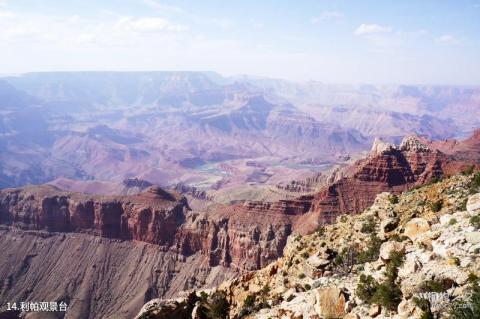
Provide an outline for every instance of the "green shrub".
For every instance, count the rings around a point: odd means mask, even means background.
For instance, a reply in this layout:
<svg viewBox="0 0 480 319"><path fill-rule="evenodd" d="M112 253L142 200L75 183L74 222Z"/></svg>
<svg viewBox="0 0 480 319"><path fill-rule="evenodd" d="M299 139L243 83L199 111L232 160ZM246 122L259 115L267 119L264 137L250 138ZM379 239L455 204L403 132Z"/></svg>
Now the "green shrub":
<svg viewBox="0 0 480 319"><path fill-rule="evenodd" d="M373 216L368 216L364 221L361 228L361 232L367 234L367 233L370 234L375 232L376 224L376 223Z"/></svg>
<svg viewBox="0 0 480 319"><path fill-rule="evenodd" d="M382 283L376 282L374 278L370 276L361 275L357 287L357 294L359 298L369 304L378 304L391 310L396 309L402 298L402 294L399 286L395 283L398 273L398 269L402 264L404 260L404 253L400 252L392 252L390 255L390 259L386 266L385 274L387 279Z"/></svg>
<svg viewBox="0 0 480 319"><path fill-rule="evenodd" d="M387 281L383 283L378 286L372 299L372 303L378 304L390 310L395 310L398 306L402 299L402 294L399 286L393 283Z"/></svg>
<svg viewBox="0 0 480 319"><path fill-rule="evenodd" d="M443 205L443 204L442 200L437 200L439 201L436 201L430 204L430 209L434 212L438 212L442 209Z"/></svg>
<svg viewBox="0 0 480 319"><path fill-rule="evenodd" d="M478 229L479 227L480 229L480 215L475 215L470 218L470 224L474 227Z"/></svg>
<svg viewBox="0 0 480 319"><path fill-rule="evenodd" d="M248 294L244 301L243 306L246 308L253 308L254 305L256 300L256 296L254 294L250 294L249 296Z"/></svg>
<svg viewBox="0 0 480 319"><path fill-rule="evenodd" d="M396 194L392 194L390 195L389 195L388 199L391 204L397 204L399 201L399 199L397 195Z"/></svg>
<svg viewBox="0 0 480 319"><path fill-rule="evenodd" d="M472 181L472 186L476 188L480 187L480 172L477 172L474 176L473 180Z"/></svg>
<svg viewBox="0 0 480 319"><path fill-rule="evenodd" d="M470 286L468 290L468 294L469 296L465 299L456 300L453 304L450 313L450 318L455 319L471 319L480 318L480 290L479 279L476 275L472 274L469 277Z"/></svg>
<svg viewBox="0 0 480 319"><path fill-rule="evenodd" d="M306 291L310 290L311 289L311 285L309 284L305 284L304 287Z"/></svg>
<svg viewBox="0 0 480 319"><path fill-rule="evenodd" d="M404 235L394 234L390 237L390 239L395 241L398 242L402 242L408 239L408 237Z"/></svg>
<svg viewBox="0 0 480 319"><path fill-rule="evenodd" d="M469 165L460 173L463 175L471 175L474 171L474 165Z"/></svg>
<svg viewBox="0 0 480 319"><path fill-rule="evenodd" d="M469 192L470 194L474 194L478 192L478 190L480 187L480 172L476 172L474 176L470 185L470 189Z"/></svg>
<svg viewBox="0 0 480 319"><path fill-rule="evenodd" d="M467 207L468 198L465 198L462 202L457 208L457 210L461 211L465 211L467 210L466 206Z"/></svg>
<svg viewBox="0 0 480 319"><path fill-rule="evenodd" d="M323 236L325 233L325 227L323 226L319 226L316 231L316 232L319 236Z"/></svg>
<svg viewBox="0 0 480 319"><path fill-rule="evenodd" d="M372 303L372 299L377 289L379 284L377 282L373 277L369 275L367 277L365 274L361 274L357 286L356 292L358 297L363 301L369 304Z"/></svg>
<svg viewBox="0 0 480 319"><path fill-rule="evenodd" d="M209 309L210 309L208 313L210 314L209 318L221 319L225 319L228 318L229 314L229 304L224 291L217 291L211 295L209 302Z"/></svg>
<svg viewBox="0 0 480 319"><path fill-rule="evenodd" d="M303 279L307 276L303 273L302 273L301 274L300 273L298 277L300 278L298 279Z"/></svg>
<svg viewBox="0 0 480 319"><path fill-rule="evenodd" d="M414 297L413 300L417 307L419 307L422 311L422 313L420 319L434 319L434 316L431 310L431 305L429 301L425 299L416 297Z"/></svg>
<svg viewBox="0 0 480 319"><path fill-rule="evenodd" d="M372 234L370 237L368 245L366 250L359 252L357 259L358 262L361 263L369 262L377 260L379 256L380 249L382 242L376 235Z"/></svg>
<svg viewBox="0 0 480 319"><path fill-rule="evenodd" d="M426 281L419 288L421 292L444 292L451 288L455 283L452 279L448 278L444 278L440 279L434 279Z"/></svg>
<svg viewBox="0 0 480 319"><path fill-rule="evenodd" d="M306 251L301 254L301 256L305 259L307 259L309 257L309 253Z"/></svg>
<svg viewBox="0 0 480 319"><path fill-rule="evenodd" d="M447 224L451 225L449 226L457 224L457 222L458 222L456 218L452 218L448 221L450 222Z"/></svg>

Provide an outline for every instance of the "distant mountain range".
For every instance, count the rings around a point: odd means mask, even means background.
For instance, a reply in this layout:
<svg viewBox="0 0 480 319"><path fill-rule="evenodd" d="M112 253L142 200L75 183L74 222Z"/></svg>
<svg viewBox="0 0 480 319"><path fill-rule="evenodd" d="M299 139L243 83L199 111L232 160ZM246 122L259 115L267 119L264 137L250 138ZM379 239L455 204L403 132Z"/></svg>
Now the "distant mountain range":
<svg viewBox="0 0 480 319"><path fill-rule="evenodd" d="M286 81L243 77L228 78L209 72L63 72L59 73L29 73L16 77L0 78L0 187L18 186L30 183L38 184L61 178L120 182L127 178L137 177L155 184L169 186L181 183L206 189L242 184L276 184L282 175L288 179L305 178L325 169L327 164L333 164L368 149L375 136L396 142L409 133L440 139L466 135L480 124L480 87L330 85L314 82L300 84ZM263 168L247 166L253 160Z"/></svg>

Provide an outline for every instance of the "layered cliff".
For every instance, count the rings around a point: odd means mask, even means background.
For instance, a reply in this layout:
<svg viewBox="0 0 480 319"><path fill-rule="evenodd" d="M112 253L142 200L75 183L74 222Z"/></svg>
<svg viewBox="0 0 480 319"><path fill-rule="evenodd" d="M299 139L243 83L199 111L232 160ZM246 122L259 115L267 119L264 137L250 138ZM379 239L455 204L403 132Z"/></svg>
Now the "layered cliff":
<svg viewBox="0 0 480 319"><path fill-rule="evenodd" d="M0 247L5 257L0 262L0 299L2 303L41 300L64 300L70 305L66 317L77 318L131 318L147 300L157 297L170 297L182 290L200 287L209 287L233 276L244 270L258 269L277 259L280 255L292 230L288 218L275 212L260 215L255 212L242 211L234 207L217 207L209 211L193 212L184 197L157 187L151 187L141 194L126 196L99 196L63 191L50 185L0 190Z"/></svg>
<svg viewBox="0 0 480 319"><path fill-rule="evenodd" d="M303 233L307 233L312 231L322 224L333 222L339 214L354 214L362 211L373 203L376 195L385 191L397 193L461 171L470 165L475 164L480 158L472 152L468 159L459 159L453 154L446 154L435 148L429 146L418 137L410 136L405 138L399 146L383 142L377 140L374 144L370 155L366 158L357 162L345 170L345 177L338 179L315 194L312 200L310 209L295 222L295 230Z"/></svg>

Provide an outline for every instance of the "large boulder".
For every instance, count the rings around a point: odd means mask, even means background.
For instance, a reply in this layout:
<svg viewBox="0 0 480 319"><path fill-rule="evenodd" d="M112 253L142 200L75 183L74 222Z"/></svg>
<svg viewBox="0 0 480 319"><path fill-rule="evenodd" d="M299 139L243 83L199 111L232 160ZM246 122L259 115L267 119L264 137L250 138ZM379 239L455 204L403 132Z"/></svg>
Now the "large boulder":
<svg viewBox="0 0 480 319"><path fill-rule="evenodd" d="M154 299L150 301L144 305L135 319L144 319L148 318L153 319L168 319L172 318L185 319L190 319L192 316L192 312L196 304L197 298L195 292L191 291L188 295L174 299Z"/></svg>
<svg viewBox="0 0 480 319"><path fill-rule="evenodd" d="M342 318L345 314L345 308L347 297L345 293L341 289L334 287L330 288L320 288L316 290L315 295L316 297L315 310L320 317L325 318Z"/></svg>
<svg viewBox="0 0 480 319"><path fill-rule="evenodd" d="M384 243L383 243L380 249L380 253L379 255L382 260L385 261L389 260L390 258L391 253L396 251L400 252L404 252L405 250L405 243L401 242L393 241L388 241Z"/></svg>
<svg viewBox="0 0 480 319"><path fill-rule="evenodd" d="M430 226L428 222L428 221L423 218L415 218L411 220L405 225L405 229L404 234L408 237L413 241L421 237L427 232L430 230Z"/></svg>
<svg viewBox="0 0 480 319"><path fill-rule="evenodd" d="M480 212L480 192L469 197L469 198L467 202L467 210L469 214L474 215L479 214Z"/></svg>

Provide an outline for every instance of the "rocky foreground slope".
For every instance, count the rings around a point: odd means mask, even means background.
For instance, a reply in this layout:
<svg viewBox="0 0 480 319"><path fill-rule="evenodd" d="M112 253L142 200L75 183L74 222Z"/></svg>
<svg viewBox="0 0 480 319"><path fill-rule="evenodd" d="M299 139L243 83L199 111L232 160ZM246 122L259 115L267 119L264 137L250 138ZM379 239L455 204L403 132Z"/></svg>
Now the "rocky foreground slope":
<svg viewBox="0 0 480 319"><path fill-rule="evenodd" d="M212 290L186 292L176 300L153 300L145 305L137 318L303 318L435 318L478 318L480 314L480 196L480 173L473 174L469 169L463 174L405 192L398 196L383 192L377 196L373 205L358 215L338 217L334 224L320 228L311 235L290 237L282 258L258 271L249 273L224 283Z"/></svg>

